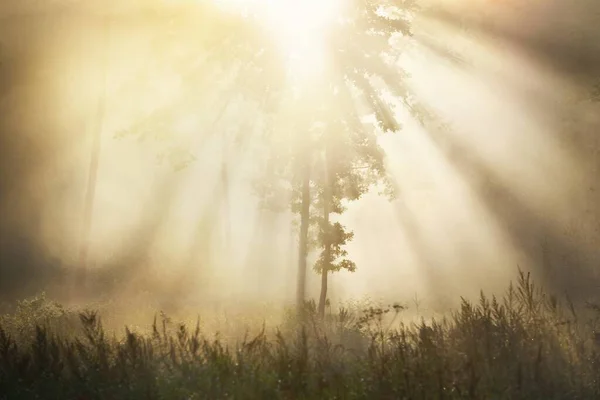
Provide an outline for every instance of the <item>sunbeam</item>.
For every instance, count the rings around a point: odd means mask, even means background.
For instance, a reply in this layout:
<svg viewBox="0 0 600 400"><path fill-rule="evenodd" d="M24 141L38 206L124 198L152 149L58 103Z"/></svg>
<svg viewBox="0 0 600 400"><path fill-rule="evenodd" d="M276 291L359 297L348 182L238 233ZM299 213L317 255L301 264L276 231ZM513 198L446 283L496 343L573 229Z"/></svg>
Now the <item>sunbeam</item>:
<svg viewBox="0 0 600 400"><path fill-rule="evenodd" d="M461 299L477 297L481 289L497 295L522 268L555 292L571 292L575 301L593 300L599 280L600 196L597 179L600 172L598 42L599 32L593 0L577 0L572 7L553 1L357 0L167 0L83 3L66 1L62 6L45 5L36 12L25 12L26 4L0 5L0 80L0 272L16 284L0 283L8 299L46 289L50 295L74 306L97 300L147 298L164 309L244 307L271 302L282 312L296 305L300 320L306 300L320 318L348 299L372 297L388 303L424 297L429 311L442 313ZM78 248L90 236L86 262L78 261ZM99 156L99 163L90 162L91 144ZM89 235L84 234L85 216L90 214Z"/></svg>

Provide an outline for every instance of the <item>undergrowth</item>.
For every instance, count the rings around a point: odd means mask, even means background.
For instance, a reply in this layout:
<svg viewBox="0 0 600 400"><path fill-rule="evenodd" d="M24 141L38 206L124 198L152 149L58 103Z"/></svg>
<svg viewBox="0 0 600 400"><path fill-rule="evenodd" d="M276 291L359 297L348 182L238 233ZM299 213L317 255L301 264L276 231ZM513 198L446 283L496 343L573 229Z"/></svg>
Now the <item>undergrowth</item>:
<svg viewBox="0 0 600 400"><path fill-rule="evenodd" d="M86 311L75 314L42 297L19 303L17 310L0 318L0 398L5 399L595 399L600 398L599 340L595 328L596 318L583 317L571 303L546 294L532 283L529 275L522 273L514 286L510 285L503 298L482 296L476 304L463 299L460 308L444 318L411 323L403 322L403 306L373 307L357 311L342 308L322 321L317 320L314 303L307 303L305 320L300 324L290 315L278 329L272 330L265 327L236 341L228 340L206 333L200 321L194 325L177 324L160 314L145 333L126 328L123 335L107 333L97 312Z"/></svg>

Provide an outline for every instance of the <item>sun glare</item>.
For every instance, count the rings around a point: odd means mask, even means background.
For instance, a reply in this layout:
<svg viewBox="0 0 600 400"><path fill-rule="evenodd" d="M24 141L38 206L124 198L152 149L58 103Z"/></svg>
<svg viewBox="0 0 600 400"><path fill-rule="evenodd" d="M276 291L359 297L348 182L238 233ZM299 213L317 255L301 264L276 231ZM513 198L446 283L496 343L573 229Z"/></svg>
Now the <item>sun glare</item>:
<svg viewBox="0 0 600 400"><path fill-rule="evenodd" d="M341 0L214 0L231 11L240 12L247 16L254 18L262 24L286 58L290 74L296 79L301 79L322 74L327 64L327 55L325 43L327 34L336 21L336 17L341 10Z"/></svg>

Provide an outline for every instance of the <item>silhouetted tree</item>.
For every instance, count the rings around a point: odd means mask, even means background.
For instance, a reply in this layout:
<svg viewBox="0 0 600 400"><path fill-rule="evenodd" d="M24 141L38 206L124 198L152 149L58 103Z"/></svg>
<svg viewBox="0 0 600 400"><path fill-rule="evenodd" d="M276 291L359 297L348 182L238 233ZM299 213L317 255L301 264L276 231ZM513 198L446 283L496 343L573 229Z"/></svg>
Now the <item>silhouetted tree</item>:
<svg viewBox="0 0 600 400"><path fill-rule="evenodd" d="M297 299L299 307L303 308L306 287L307 254L311 246L322 250L314 269L321 275L321 290L318 309L321 317L324 313L327 296L328 273L343 269L354 271L356 266L348 257L344 246L354 236L338 222L331 222L331 214L341 214L344 210L344 202L358 200L374 183L385 181L384 155L377 142L377 132L398 131L400 126L394 115L394 101L398 102L413 111L414 100L405 84L403 71L398 66L397 60L402 51L401 45L410 34L410 21L417 8L414 2L406 1L387 6L380 2L358 0L349 3L329 36L325 38L331 66L322 80L313 83L314 87L306 88L294 104L299 111L294 113L294 123L289 134L275 133L276 150L268 166L270 174L277 178L269 180L271 188L265 191L272 197L282 186L291 189L292 210L300 219ZM375 123L363 123L362 118L370 115ZM286 148L281 142L288 142L287 152L282 150Z"/></svg>

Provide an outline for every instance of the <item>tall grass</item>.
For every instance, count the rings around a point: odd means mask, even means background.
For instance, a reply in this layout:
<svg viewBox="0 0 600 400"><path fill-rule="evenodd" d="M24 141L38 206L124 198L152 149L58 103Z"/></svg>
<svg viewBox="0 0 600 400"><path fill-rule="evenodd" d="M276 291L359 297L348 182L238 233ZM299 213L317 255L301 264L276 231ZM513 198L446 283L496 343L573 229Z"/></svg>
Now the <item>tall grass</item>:
<svg viewBox="0 0 600 400"><path fill-rule="evenodd" d="M0 398L9 399L388 399L600 399L599 343L596 335L594 318L582 318L569 301L562 303L537 288L527 274L521 274L515 286L511 285L502 299L482 295L476 304L463 299L460 308L446 317L413 323L402 322L402 306L396 305L353 312L343 308L329 315L326 321L317 321L314 303L307 304L308 321L300 324L290 317L273 333L265 327L236 341L225 340L205 332L200 322L195 325L173 324L165 315L156 318L146 333L126 329L123 335L109 334L96 311L81 312L75 325L72 314L42 298L20 303L17 311L0 319Z"/></svg>

